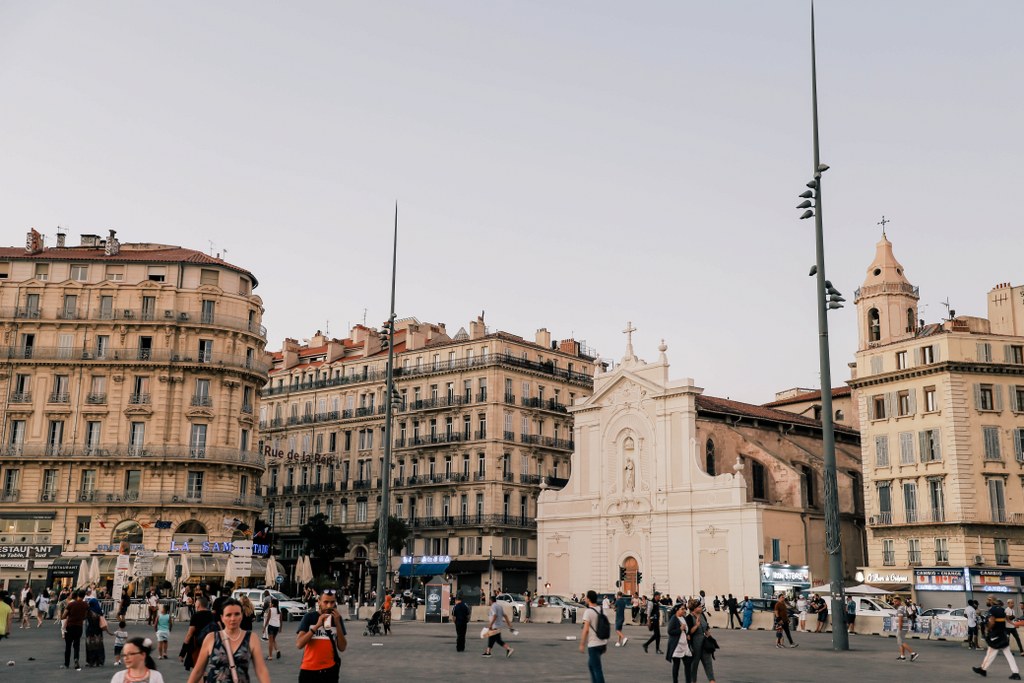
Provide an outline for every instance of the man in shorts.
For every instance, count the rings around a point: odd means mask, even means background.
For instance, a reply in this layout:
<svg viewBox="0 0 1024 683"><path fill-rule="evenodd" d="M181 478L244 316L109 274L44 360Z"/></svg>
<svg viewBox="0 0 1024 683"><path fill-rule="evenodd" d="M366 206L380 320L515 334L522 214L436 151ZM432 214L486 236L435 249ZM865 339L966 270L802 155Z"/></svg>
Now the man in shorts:
<svg viewBox="0 0 1024 683"><path fill-rule="evenodd" d="M620 647L625 646L628 641L628 637L623 634L623 630L625 617L625 612L630 603L629 598L628 600L620 590L616 595L615 608L615 629L617 638L615 647Z"/></svg>
<svg viewBox="0 0 1024 683"><path fill-rule="evenodd" d="M497 600L497 594L491 595L491 606L489 609L489 619L488 628L491 633L488 638L488 644L481 656L488 657L492 657L491 650L495 644L501 645L506 651L506 658L511 657L515 650L504 642L501 635L502 619L508 624L509 628L515 632L507 614L504 610L503 604Z"/></svg>
<svg viewBox="0 0 1024 683"><path fill-rule="evenodd" d="M345 626L337 610L336 590L326 588L319 597L316 611L308 612L301 621L297 631L296 648L304 650L299 675L299 683L337 683L340 675L340 654L347 648L346 631Z"/></svg>
<svg viewBox="0 0 1024 683"><path fill-rule="evenodd" d="M856 600L852 595L848 595L845 610L848 627L848 632L851 634L855 634L855 624L857 615L856 613L857 609Z"/></svg>
<svg viewBox="0 0 1024 683"><path fill-rule="evenodd" d="M904 653L909 653L911 662L917 660L918 654L912 650L910 646L905 643L905 631L909 624L909 619L906 606L902 604L902 600L899 596L893 597L893 604L897 611L896 624L896 636L898 648L898 661L905 661L906 657Z"/></svg>

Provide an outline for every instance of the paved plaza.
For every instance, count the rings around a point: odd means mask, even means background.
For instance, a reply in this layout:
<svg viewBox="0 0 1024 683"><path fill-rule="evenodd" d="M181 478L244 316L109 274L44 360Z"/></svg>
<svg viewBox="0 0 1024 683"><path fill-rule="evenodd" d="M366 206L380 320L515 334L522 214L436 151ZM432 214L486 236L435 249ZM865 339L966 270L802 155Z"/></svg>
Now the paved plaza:
<svg viewBox="0 0 1024 683"><path fill-rule="evenodd" d="M589 681L585 656L578 652L578 641L565 639L580 633L575 625L522 624L519 636L508 638L516 653L507 660L499 650L491 659L481 658L482 640L470 637L466 653L455 653L453 625L395 622L391 637L363 637L361 625L349 622L349 649L343 656L342 682L468 681L499 680L504 682ZM772 632L715 630L722 648L714 665L719 683L764 682L819 683L831 676L862 681L895 680L901 683L974 680L970 667L980 664L981 655L953 642L910 640L921 656L917 662L896 662L895 639L875 636L851 636L851 652L832 653L830 634L796 634L798 649L777 650ZM0 681L107 683L113 673L112 638L108 636L107 666L99 669L61 670L63 647L57 626L49 625L24 632L15 627L12 638L0 641ZM625 648L610 647L603 661L608 682L671 681L670 665L653 651L646 655L641 646L648 634L644 627L626 626L630 641ZM294 648L295 621L283 628L289 635L284 657L269 664L273 681L296 681L300 653ZM157 663L167 683L183 683L188 676L175 657L185 629L176 627L171 636L171 659ZM1010 673L1004 659L998 659L990 671L989 679L1006 680ZM143 624L128 626L130 635L151 635ZM479 634L481 624L470 624L470 635ZM12 658L17 663L13 668L2 665Z"/></svg>

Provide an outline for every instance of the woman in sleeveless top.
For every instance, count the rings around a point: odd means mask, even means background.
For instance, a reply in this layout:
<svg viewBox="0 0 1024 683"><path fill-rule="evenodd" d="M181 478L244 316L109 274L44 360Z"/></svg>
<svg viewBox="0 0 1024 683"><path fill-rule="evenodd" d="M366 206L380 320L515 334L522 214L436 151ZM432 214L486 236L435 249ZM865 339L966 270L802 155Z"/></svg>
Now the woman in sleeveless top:
<svg viewBox="0 0 1024 683"><path fill-rule="evenodd" d="M241 629L243 614L241 602L230 597L221 604L221 620L224 628L209 633L204 640L195 665L187 683L250 683L251 679L250 672L254 672L260 683L270 683L269 672L263 659L259 637L250 631Z"/></svg>

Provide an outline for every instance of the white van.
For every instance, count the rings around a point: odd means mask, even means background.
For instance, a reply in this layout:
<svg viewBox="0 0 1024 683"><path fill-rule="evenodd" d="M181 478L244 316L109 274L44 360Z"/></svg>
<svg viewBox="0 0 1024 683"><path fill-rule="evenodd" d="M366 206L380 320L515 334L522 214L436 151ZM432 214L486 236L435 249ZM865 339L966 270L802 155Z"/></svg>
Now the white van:
<svg viewBox="0 0 1024 683"><path fill-rule="evenodd" d="M856 614L858 617L863 616L896 616L897 612L895 609L886 604L869 597L861 596L853 596L856 601Z"/></svg>

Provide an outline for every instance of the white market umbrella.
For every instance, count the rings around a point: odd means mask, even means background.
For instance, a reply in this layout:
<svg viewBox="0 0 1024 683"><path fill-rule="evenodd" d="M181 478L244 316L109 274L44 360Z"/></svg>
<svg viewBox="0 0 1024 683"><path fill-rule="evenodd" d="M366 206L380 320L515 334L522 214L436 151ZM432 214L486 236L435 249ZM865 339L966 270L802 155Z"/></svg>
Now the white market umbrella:
<svg viewBox="0 0 1024 683"><path fill-rule="evenodd" d="M268 556L267 563L264 579L266 586L270 588L276 585L276 578L279 574L279 570L276 562L273 556Z"/></svg>
<svg viewBox="0 0 1024 683"><path fill-rule="evenodd" d="M175 560L172 556L168 556L165 568L164 575L166 580L173 583L175 580ZM139 562L138 558L136 558L136 564Z"/></svg>
<svg viewBox="0 0 1024 683"><path fill-rule="evenodd" d="M91 584L98 584L101 578L98 557L93 556L90 565L88 575L88 582Z"/></svg>
<svg viewBox="0 0 1024 683"><path fill-rule="evenodd" d="M849 587L845 589L846 594L861 595L887 595L892 592L879 588L864 583Z"/></svg>
<svg viewBox="0 0 1024 683"><path fill-rule="evenodd" d="M313 581L313 575L309 556L300 556L297 568L296 569L296 580L301 583L307 584Z"/></svg>
<svg viewBox="0 0 1024 683"><path fill-rule="evenodd" d="M182 584L187 582L191 578L190 569L190 563L188 555L182 555L181 560L181 574L180 581Z"/></svg>
<svg viewBox="0 0 1024 683"><path fill-rule="evenodd" d="M89 584L89 574L88 561L84 559L80 563L80 565L76 580L76 588L83 588Z"/></svg>
<svg viewBox="0 0 1024 683"><path fill-rule="evenodd" d="M226 558L227 560L223 580L226 585L229 582L234 582L237 580L233 572L234 564L230 555Z"/></svg>

